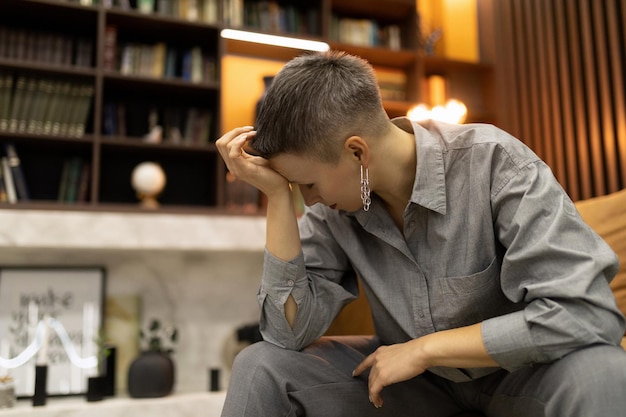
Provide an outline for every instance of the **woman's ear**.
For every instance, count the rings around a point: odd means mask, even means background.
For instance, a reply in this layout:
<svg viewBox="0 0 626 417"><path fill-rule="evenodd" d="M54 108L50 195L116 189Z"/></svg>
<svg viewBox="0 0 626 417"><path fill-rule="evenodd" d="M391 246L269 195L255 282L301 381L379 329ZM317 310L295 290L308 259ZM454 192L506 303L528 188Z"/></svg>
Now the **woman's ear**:
<svg viewBox="0 0 626 417"><path fill-rule="evenodd" d="M370 149L368 144L362 137L358 136L352 136L345 140L344 146L344 150L347 154L349 158L352 158L361 165L367 167L369 163L370 153Z"/></svg>

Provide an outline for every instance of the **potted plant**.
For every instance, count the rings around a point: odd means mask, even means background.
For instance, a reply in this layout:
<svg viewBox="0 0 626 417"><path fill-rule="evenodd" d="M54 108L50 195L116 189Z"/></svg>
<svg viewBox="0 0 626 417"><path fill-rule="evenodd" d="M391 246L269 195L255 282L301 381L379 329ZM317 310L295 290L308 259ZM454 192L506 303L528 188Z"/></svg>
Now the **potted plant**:
<svg viewBox="0 0 626 417"><path fill-rule="evenodd" d="M127 384L129 395L134 398L153 398L166 396L172 393L174 384L175 367L171 357L174 345L177 341L178 335L177 329L173 327L164 327L159 320L153 319L150 323L147 332L140 330L140 338L144 349L138 357L134 359L129 368Z"/></svg>

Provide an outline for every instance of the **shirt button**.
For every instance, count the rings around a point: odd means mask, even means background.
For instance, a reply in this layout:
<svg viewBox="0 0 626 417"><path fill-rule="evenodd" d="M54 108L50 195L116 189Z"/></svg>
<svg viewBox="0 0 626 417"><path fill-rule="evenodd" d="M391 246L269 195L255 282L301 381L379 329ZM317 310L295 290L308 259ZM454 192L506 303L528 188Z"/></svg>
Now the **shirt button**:
<svg viewBox="0 0 626 417"><path fill-rule="evenodd" d="M293 287L294 285L294 281L291 279L290 278L287 282L287 284L289 287Z"/></svg>
<svg viewBox="0 0 626 417"><path fill-rule="evenodd" d="M410 221L409 223L409 227L412 228L416 227L415 226L415 221Z"/></svg>

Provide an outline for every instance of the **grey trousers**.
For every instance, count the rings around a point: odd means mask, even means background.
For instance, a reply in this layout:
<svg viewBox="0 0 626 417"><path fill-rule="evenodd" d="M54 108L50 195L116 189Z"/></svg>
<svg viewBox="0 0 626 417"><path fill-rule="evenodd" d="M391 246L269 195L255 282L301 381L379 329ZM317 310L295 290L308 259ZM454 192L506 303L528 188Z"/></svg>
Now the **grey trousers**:
<svg viewBox="0 0 626 417"><path fill-rule="evenodd" d="M300 352L282 349L265 342L258 342L245 349L236 357L223 411L221 417L281 417L285 416L356 417L382 416L391 417L449 417L467 411L478 411L490 417L626 417L626 352L619 347L603 346L592 347L575 352L551 364L533 366L513 372L502 370L471 382L455 383L427 372L411 380L386 387L382 393L384 405L378 410L368 400L367 375L355 379L350 375L356 366L379 345L373 337L343 336L322 339Z"/></svg>

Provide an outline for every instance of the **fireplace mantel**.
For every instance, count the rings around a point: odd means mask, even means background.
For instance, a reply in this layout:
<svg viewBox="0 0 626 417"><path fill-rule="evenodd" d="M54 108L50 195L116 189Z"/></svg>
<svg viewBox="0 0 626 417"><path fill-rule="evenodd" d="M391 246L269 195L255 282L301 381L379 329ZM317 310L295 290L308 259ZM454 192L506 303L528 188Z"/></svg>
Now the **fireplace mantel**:
<svg viewBox="0 0 626 417"><path fill-rule="evenodd" d="M219 251L256 251L263 250L265 242L265 219L259 216L170 214L146 213L91 212L71 211L4 209L0 211L0 248L43 249L144 250Z"/></svg>

